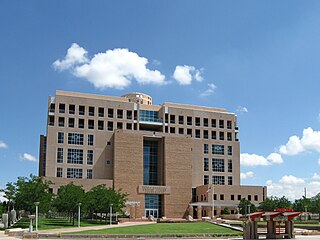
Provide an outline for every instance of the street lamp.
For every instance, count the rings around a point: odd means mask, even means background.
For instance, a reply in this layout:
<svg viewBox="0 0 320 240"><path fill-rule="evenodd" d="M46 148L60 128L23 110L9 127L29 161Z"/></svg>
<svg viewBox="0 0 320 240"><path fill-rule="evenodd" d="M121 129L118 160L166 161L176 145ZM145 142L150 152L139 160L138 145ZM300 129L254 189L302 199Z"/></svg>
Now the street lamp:
<svg viewBox="0 0 320 240"><path fill-rule="evenodd" d="M41 202L36 202L34 203L36 207L36 231L38 231L38 207L40 203Z"/></svg>
<svg viewBox="0 0 320 240"><path fill-rule="evenodd" d="M112 225L112 208L113 204L111 202L110 207L110 225Z"/></svg>
<svg viewBox="0 0 320 240"><path fill-rule="evenodd" d="M80 208L82 204L83 203L78 203L78 226L80 229L80 216L81 210L80 212L81 209Z"/></svg>

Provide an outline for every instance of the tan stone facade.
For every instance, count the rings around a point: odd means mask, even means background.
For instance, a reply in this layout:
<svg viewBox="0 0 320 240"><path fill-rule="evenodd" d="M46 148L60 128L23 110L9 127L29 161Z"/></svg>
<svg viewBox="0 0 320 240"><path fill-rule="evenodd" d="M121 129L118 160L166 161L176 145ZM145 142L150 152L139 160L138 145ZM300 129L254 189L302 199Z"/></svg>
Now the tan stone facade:
<svg viewBox="0 0 320 240"><path fill-rule="evenodd" d="M212 188L217 196L214 207L218 216L225 206L235 211L238 201L238 194L258 205L266 196L266 188L260 187L240 186L240 144L237 136L238 130L236 115L223 109L169 103L165 103L159 106L153 105L151 97L145 94L127 94L120 97L114 97L58 91L54 97L49 97L48 112L47 135L40 138L40 151L39 174L54 182L53 190L56 194L59 187L71 181L82 186L87 190L96 185L102 184L119 189L129 194L128 201L128 211L132 217L141 217L149 215L172 217L183 217L187 215L210 216L212 208L212 196L208 195L208 187ZM219 199L222 194L224 199ZM234 194L234 200L230 199Z"/></svg>

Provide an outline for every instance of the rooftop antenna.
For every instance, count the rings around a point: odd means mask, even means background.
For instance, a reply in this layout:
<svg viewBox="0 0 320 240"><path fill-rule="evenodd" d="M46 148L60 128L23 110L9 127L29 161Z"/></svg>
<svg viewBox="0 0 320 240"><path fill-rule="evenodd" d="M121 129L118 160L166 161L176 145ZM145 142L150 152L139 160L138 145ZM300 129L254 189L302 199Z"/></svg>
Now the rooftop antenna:
<svg viewBox="0 0 320 240"><path fill-rule="evenodd" d="M307 188L305 186L304 191L304 196L306 199L307 195Z"/></svg>

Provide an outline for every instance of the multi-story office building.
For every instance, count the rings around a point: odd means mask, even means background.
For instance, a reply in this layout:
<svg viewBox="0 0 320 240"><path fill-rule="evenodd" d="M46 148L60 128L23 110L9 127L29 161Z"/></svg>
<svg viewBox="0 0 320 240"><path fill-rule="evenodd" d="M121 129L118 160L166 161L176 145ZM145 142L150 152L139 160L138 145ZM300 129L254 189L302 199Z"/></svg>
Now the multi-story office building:
<svg viewBox="0 0 320 240"><path fill-rule="evenodd" d="M235 212L240 199L245 198L256 204L262 201L266 195L266 188L259 186L240 186L240 147L238 137L238 129L236 115L223 109L171 103L164 103L160 105L152 105L152 98L145 94L137 93L127 94L120 97L101 96L97 95L58 91L54 97L49 97L47 121L47 135L40 138L40 151L39 174L54 182L53 190L56 194L59 187L72 181L76 184L80 184L87 190L96 185L101 184L119 189L129 194L127 204L131 217L140 217L152 215L156 217L184 217L189 214L196 217L216 215L220 215L222 209L226 207L230 209L231 213Z"/></svg>

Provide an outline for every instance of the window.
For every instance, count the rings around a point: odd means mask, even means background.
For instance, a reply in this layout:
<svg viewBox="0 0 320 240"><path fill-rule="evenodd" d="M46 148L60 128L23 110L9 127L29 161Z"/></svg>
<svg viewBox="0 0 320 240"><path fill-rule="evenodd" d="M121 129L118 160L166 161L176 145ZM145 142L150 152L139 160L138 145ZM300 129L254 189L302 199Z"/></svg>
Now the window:
<svg viewBox="0 0 320 240"><path fill-rule="evenodd" d="M203 118L203 123L204 127L208 127L208 118Z"/></svg>
<svg viewBox="0 0 320 240"><path fill-rule="evenodd" d="M93 106L89 106L89 116L94 116L95 108Z"/></svg>
<svg viewBox="0 0 320 240"><path fill-rule="evenodd" d="M58 132L58 143L59 143L63 144L64 142L64 133L62 132Z"/></svg>
<svg viewBox="0 0 320 240"><path fill-rule="evenodd" d="M104 130L104 121L100 120L98 120L98 130Z"/></svg>
<svg viewBox="0 0 320 240"><path fill-rule="evenodd" d="M93 165L94 158L93 154L93 150L87 150L87 164L89 165Z"/></svg>
<svg viewBox="0 0 320 240"><path fill-rule="evenodd" d="M231 196L231 200L234 201L235 199L233 193Z"/></svg>
<svg viewBox="0 0 320 240"><path fill-rule="evenodd" d="M78 127L80 128L84 128L84 119L78 119Z"/></svg>
<svg viewBox="0 0 320 240"><path fill-rule="evenodd" d="M204 130L203 133L203 137L204 139L208 139L208 130Z"/></svg>
<svg viewBox="0 0 320 240"><path fill-rule="evenodd" d="M52 113L56 112L55 111L55 104L53 103L51 103L49 108L49 112Z"/></svg>
<svg viewBox="0 0 320 240"><path fill-rule="evenodd" d="M67 168L67 178L74 178L81 179L82 177L82 171L83 173L82 169L74 168Z"/></svg>
<svg viewBox="0 0 320 240"><path fill-rule="evenodd" d="M170 133L175 133L175 127L170 127Z"/></svg>
<svg viewBox="0 0 320 240"><path fill-rule="evenodd" d="M151 122L156 122L161 123L163 122L162 119L160 119L158 115L158 111L146 110L140 110L140 121Z"/></svg>
<svg viewBox="0 0 320 240"><path fill-rule="evenodd" d="M111 160L107 160L106 163L106 164L110 165L108 164L111 164Z"/></svg>
<svg viewBox="0 0 320 240"><path fill-rule="evenodd" d="M196 117L195 120L195 124L196 126L200 126L200 117Z"/></svg>
<svg viewBox="0 0 320 240"><path fill-rule="evenodd" d="M222 140L223 142L224 138L224 132L219 132L219 140Z"/></svg>
<svg viewBox="0 0 320 240"><path fill-rule="evenodd" d="M211 119L211 127L216 128L216 119Z"/></svg>
<svg viewBox="0 0 320 240"><path fill-rule="evenodd" d="M224 128L224 120L219 120L219 128Z"/></svg>
<svg viewBox="0 0 320 240"><path fill-rule="evenodd" d="M113 131L113 122L109 121L108 122L108 129L109 131Z"/></svg>
<svg viewBox="0 0 320 240"><path fill-rule="evenodd" d="M179 134L184 134L184 128L179 128Z"/></svg>
<svg viewBox="0 0 320 240"><path fill-rule="evenodd" d="M215 185L224 185L225 183L225 177L223 176L213 176L212 179L212 183Z"/></svg>
<svg viewBox="0 0 320 240"><path fill-rule="evenodd" d="M254 195L254 201L258 201L258 195Z"/></svg>
<svg viewBox="0 0 320 240"><path fill-rule="evenodd" d="M187 116L187 125L192 125L192 117L191 116Z"/></svg>
<svg viewBox="0 0 320 240"><path fill-rule="evenodd" d="M252 200L251 195L248 195L248 200L251 201Z"/></svg>
<svg viewBox="0 0 320 240"><path fill-rule="evenodd" d="M227 129L232 129L232 121L228 120L227 123Z"/></svg>
<svg viewBox="0 0 320 240"><path fill-rule="evenodd" d="M233 133L229 132L227 134L227 139L228 141L232 141L232 134Z"/></svg>
<svg viewBox="0 0 320 240"><path fill-rule="evenodd" d="M89 134L88 137L88 144L89 146L93 146L94 144L94 135Z"/></svg>
<svg viewBox="0 0 320 240"><path fill-rule="evenodd" d="M127 119L131 120L132 118L132 110L127 110L127 117L126 115Z"/></svg>
<svg viewBox="0 0 320 240"><path fill-rule="evenodd" d="M89 119L88 122L88 129L94 129L94 120Z"/></svg>
<svg viewBox="0 0 320 240"><path fill-rule="evenodd" d="M54 126L54 116L49 116L49 123L47 123L51 126Z"/></svg>
<svg viewBox="0 0 320 240"><path fill-rule="evenodd" d="M208 154L209 152L209 145L208 144L204 144L204 154Z"/></svg>
<svg viewBox="0 0 320 240"><path fill-rule="evenodd" d="M211 131L211 139L216 140L216 131Z"/></svg>
<svg viewBox="0 0 320 240"><path fill-rule="evenodd" d="M84 134L76 133L68 133L68 144L83 145L84 143Z"/></svg>
<svg viewBox="0 0 320 240"><path fill-rule="evenodd" d="M87 169L87 179L92 179L93 177L93 170L91 169Z"/></svg>
<svg viewBox="0 0 320 240"><path fill-rule="evenodd" d="M215 199L213 200L217 200L217 194L214 194L213 198Z"/></svg>
<svg viewBox="0 0 320 240"><path fill-rule="evenodd" d="M168 123L168 113L165 113L165 123Z"/></svg>
<svg viewBox="0 0 320 240"><path fill-rule="evenodd" d="M74 128L75 123L75 119L73 118L69 118L68 121L68 127L70 128Z"/></svg>
<svg viewBox="0 0 320 240"><path fill-rule="evenodd" d="M232 146L228 146L228 155L231 156L232 156Z"/></svg>
<svg viewBox="0 0 320 240"><path fill-rule="evenodd" d="M224 194L220 194L220 200L224 200Z"/></svg>
<svg viewBox="0 0 320 240"><path fill-rule="evenodd" d="M209 176L208 175L204 175L204 185L210 184L209 183Z"/></svg>
<svg viewBox="0 0 320 240"><path fill-rule="evenodd" d="M233 169L232 164L232 160L230 159L228 159L228 172L231 173L232 173L233 170L232 167Z"/></svg>
<svg viewBox="0 0 320 240"><path fill-rule="evenodd" d="M63 169L59 167L58 169L57 167L57 170L56 177L61 178L62 178L63 173Z"/></svg>
<svg viewBox="0 0 320 240"><path fill-rule="evenodd" d="M132 124L131 123L127 123L126 126L127 131L128 130L132 130Z"/></svg>
<svg viewBox="0 0 320 240"><path fill-rule="evenodd" d="M109 118L113 118L114 114L114 110L112 108L108 108L108 116Z"/></svg>
<svg viewBox="0 0 320 240"><path fill-rule="evenodd" d="M175 124L175 115L170 115L170 123Z"/></svg>
<svg viewBox="0 0 320 240"><path fill-rule="evenodd" d="M233 185L233 180L232 176L228 176L228 185Z"/></svg>
<svg viewBox="0 0 320 240"><path fill-rule="evenodd" d="M134 120L137 120L138 116L137 118L138 115L137 110L134 110Z"/></svg>
<svg viewBox="0 0 320 240"><path fill-rule="evenodd" d="M80 105L79 108L79 115L85 115L85 106Z"/></svg>
<svg viewBox="0 0 320 240"><path fill-rule="evenodd" d="M57 163L63 163L63 148L57 148Z"/></svg>
<svg viewBox="0 0 320 240"><path fill-rule="evenodd" d="M117 112L117 118L122 119L123 117L123 110L122 109L118 109Z"/></svg>
<svg viewBox="0 0 320 240"><path fill-rule="evenodd" d="M117 122L117 129L123 129L123 123L121 122Z"/></svg>
<svg viewBox="0 0 320 240"><path fill-rule="evenodd" d="M204 169L203 167L204 171L209 171L209 159L208 158L204 158Z"/></svg>
<svg viewBox="0 0 320 240"><path fill-rule="evenodd" d="M99 107L98 110L98 116L100 117L104 117L104 108L103 107Z"/></svg>
<svg viewBox="0 0 320 240"><path fill-rule="evenodd" d="M195 131L195 138L200 138L200 131L201 130L197 129Z"/></svg>
<svg viewBox="0 0 320 240"><path fill-rule="evenodd" d="M58 122L59 126L60 127L64 127L65 123L65 118L63 117L59 117L59 124Z"/></svg>
<svg viewBox="0 0 320 240"><path fill-rule="evenodd" d="M180 114L179 119L179 124L184 124L184 116L181 116Z"/></svg>
<svg viewBox="0 0 320 240"><path fill-rule="evenodd" d="M187 129L187 135L188 135L192 137L192 129Z"/></svg>
<svg viewBox="0 0 320 240"><path fill-rule="evenodd" d="M72 164L83 164L83 150L81 149L68 149L68 152L67 163Z"/></svg>
<svg viewBox="0 0 320 240"><path fill-rule="evenodd" d="M138 126L137 123L134 123L134 130L137 130Z"/></svg>
<svg viewBox="0 0 320 240"><path fill-rule="evenodd" d="M212 154L224 155L224 145L212 145Z"/></svg>
<svg viewBox="0 0 320 240"><path fill-rule="evenodd" d="M69 104L69 114L75 114L75 105L71 104Z"/></svg>
<svg viewBox="0 0 320 240"><path fill-rule="evenodd" d="M107 145L109 145L110 147L111 143L110 140L109 142L108 140Z"/></svg>
<svg viewBox="0 0 320 240"><path fill-rule="evenodd" d="M59 106L59 113L65 113L65 104L60 103Z"/></svg>
<svg viewBox="0 0 320 240"><path fill-rule="evenodd" d="M240 202L241 198L241 195L238 195L238 198L237 198Z"/></svg>
<svg viewBox="0 0 320 240"><path fill-rule="evenodd" d="M224 172L224 159L220 159L214 158L212 160L212 171L217 172Z"/></svg>

